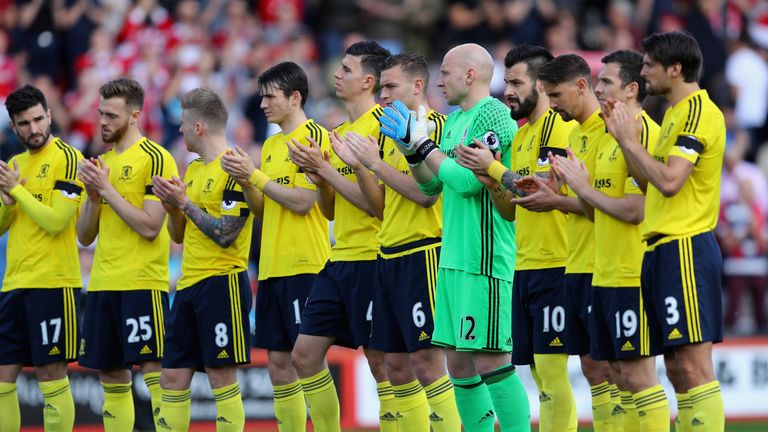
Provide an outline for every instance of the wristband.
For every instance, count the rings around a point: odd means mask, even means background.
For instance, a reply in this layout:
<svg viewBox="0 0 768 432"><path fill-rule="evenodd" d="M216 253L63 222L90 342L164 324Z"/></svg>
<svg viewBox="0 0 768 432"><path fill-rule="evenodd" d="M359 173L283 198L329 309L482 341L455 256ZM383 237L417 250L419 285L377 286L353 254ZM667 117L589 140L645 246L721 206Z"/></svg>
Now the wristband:
<svg viewBox="0 0 768 432"><path fill-rule="evenodd" d="M486 173L494 179L499 182L501 182L503 176L508 170L503 164L498 161L493 161L491 165L487 168Z"/></svg>
<svg viewBox="0 0 768 432"><path fill-rule="evenodd" d="M267 183L271 180L268 175L267 175L258 169L256 169L251 175L248 180L252 184L259 190L263 190Z"/></svg>
<svg viewBox="0 0 768 432"><path fill-rule="evenodd" d="M421 164L422 160L415 154L411 154L409 155L404 155L405 158L409 166L414 167L420 164Z"/></svg>
<svg viewBox="0 0 768 432"><path fill-rule="evenodd" d="M428 155L433 151L438 150L437 145L430 139L426 139L416 150L415 154L420 160L425 161Z"/></svg>

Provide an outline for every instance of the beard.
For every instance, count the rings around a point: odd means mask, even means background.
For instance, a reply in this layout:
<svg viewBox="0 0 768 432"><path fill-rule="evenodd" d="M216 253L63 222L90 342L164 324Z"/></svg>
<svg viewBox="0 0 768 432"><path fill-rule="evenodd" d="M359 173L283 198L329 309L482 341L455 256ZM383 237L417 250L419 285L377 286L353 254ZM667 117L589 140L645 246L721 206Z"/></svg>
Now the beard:
<svg viewBox="0 0 768 432"><path fill-rule="evenodd" d="M38 134L29 136L25 139L17 135L24 146L28 149L39 149L43 147L48 142L51 132L51 127L49 126L45 132ZM32 144L32 140L39 137L43 137L39 144L33 143Z"/></svg>
<svg viewBox="0 0 768 432"><path fill-rule="evenodd" d="M573 120L574 118L571 114L563 110L559 109L555 109L556 112L560 115L563 120L563 121L567 122Z"/></svg>
<svg viewBox="0 0 768 432"><path fill-rule="evenodd" d="M654 85L649 82L646 82L646 91L648 95L657 96L663 96L669 92L670 86L662 83L658 83Z"/></svg>
<svg viewBox="0 0 768 432"><path fill-rule="evenodd" d="M539 94L536 88L532 88L531 95L521 101L519 98L511 98L507 100L510 102L510 114L513 120L518 120L528 117L532 112L535 108L538 102L539 98ZM511 102L515 102L519 104L519 106L516 110L511 108Z"/></svg>
<svg viewBox="0 0 768 432"><path fill-rule="evenodd" d="M114 130L110 133L105 133L102 129L101 134L102 141L105 143L113 144L117 142L121 138L125 135L129 125L127 120L124 125L119 128Z"/></svg>

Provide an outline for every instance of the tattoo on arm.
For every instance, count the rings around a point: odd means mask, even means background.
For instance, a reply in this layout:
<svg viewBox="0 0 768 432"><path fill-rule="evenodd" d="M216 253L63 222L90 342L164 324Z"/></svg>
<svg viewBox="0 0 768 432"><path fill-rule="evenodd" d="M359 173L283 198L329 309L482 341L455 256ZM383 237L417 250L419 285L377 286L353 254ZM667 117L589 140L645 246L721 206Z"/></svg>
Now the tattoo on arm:
<svg viewBox="0 0 768 432"><path fill-rule="evenodd" d="M513 181L519 179L523 178L523 177L513 172L508 170L502 176L502 185L508 190L514 194L522 197L527 196L525 192L517 188Z"/></svg>
<svg viewBox="0 0 768 432"><path fill-rule="evenodd" d="M223 248L227 248L235 242L248 217L226 216L221 216L221 218L216 218L206 212L189 201L182 210L201 231L218 245Z"/></svg>

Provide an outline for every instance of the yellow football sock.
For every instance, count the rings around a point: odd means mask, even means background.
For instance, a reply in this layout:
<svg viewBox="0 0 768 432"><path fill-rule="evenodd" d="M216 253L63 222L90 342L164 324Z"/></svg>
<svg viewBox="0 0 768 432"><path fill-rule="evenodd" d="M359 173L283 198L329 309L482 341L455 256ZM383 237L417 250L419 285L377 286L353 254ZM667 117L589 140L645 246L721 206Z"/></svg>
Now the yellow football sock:
<svg viewBox="0 0 768 432"><path fill-rule="evenodd" d="M401 432L415 432L428 431L430 427L430 422L429 417L430 413L426 395L418 379L406 384L392 386L397 406L398 427Z"/></svg>
<svg viewBox="0 0 768 432"><path fill-rule="evenodd" d="M131 390L131 383L108 384L102 382L103 389L105 398L102 411L104 428L106 432L132 432L134 425L135 415L133 398Z"/></svg>
<svg viewBox="0 0 768 432"><path fill-rule="evenodd" d="M144 380L150 394L153 418L156 424L162 399L162 389L160 385L160 372L148 372L144 374Z"/></svg>
<svg viewBox="0 0 768 432"><path fill-rule="evenodd" d="M611 416L612 410L610 388L610 384L606 381L591 387L593 426L595 432L612 432L612 423Z"/></svg>
<svg viewBox="0 0 768 432"><path fill-rule="evenodd" d="M568 354L534 354L534 361L536 365L536 372L541 380L540 397L540 430L544 432L555 431L559 432L576 431L578 425L575 401L568 375L567 366Z"/></svg>
<svg viewBox="0 0 768 432"><path fill-rule="evenodd" d="M625 416L625 411L621 404L620 392L618 388L614 383L610 383L609 385L611 401L611 412L612 432L623 432L623 424Z"/></svg>
<svg viewBox="0 0 768 432"><path fill-rule="evenodd" d="M273 385L274 399L274 407L278 425L278 430L286 432L298 432L306 430L306 425L307 413L303 390L300 381L298 380L290 384L278 386Z"/></svg>
<svg viewBox="0 0 768 432"><path fill-rule="evenodd" d="M623 416L623 432L640 432L640 421L631 391L620 391L621 405L625 412Z"/></svg>
<svg viewBox="0 0 768 432"><path fill-rule="evenodd" d="M190 422L191 389L181 390L173 390L163 389L161 399L161 409L156 424L156 430L161 431L165 430L180 431L188 431Z"/></svg>
<svg viewBox="0 0 768 432"><path fill-rule="evenodd" d="M434 432L453 432L461 430L461 420L458 412L453 385L448 376L445 375L424 388L431 411L430 418L431 425Z"/></svg>
<svg viewBox="0 0 768 432"><path fill-rule="evenodd" d="M0 382L0 410L3 414L0 417L0 432L18 432L20 429L20 409L17 391L17 385L14 383L10 383Z"/></svg>
<svg viewBox="0 0 768 432"><path fill-rule="evenodd" d="M380 426L380 432L397 432L398 428L397 415L396 417L397 407L395 397L392 387L389 381L383 381L378 383L377 384L377 391L380 404L379 412Z"/></svg>
<svg viewBox="0 0 768 432"><path fill-rule="evenodd" d="M340 410L338 397L334 381L328 368L317 374L305 379L300 380L303 388L315 432L340 432Z"/></svg>
<svg viewBox="0 0 768 432"><path fill-rule="evenodd" d="M677 405L678 410L675 422L675 432L691 432L692 430L691 422L693 409L688 393L676 393Z"/></svg>
<svg viewBox="0 0 768 432"><path fill-rule="evenodd" d="M692 407L691 426L692 430L697 431L708 432L723 431L725 422L724 417L724 406L719 381L713 381L690 389L688 393Z"/></svg>
<svg viewBox="0 0 768 432"><path fill-rule="evenodd" d="M245 418L244 409L239 384L236 382L230 385L218 388L212 390L217 409L216 428L217 432L242 432L244 428Z"/></svg>
<svg viewBox="0 0 768 432"><path fill-rule="evenodd" d="M634 394L633 396L640 421L640 430L643 432L670 432L670 414L668 401L664 390L660 384Z"/></svg>
<svg viewBox="0 0 768 432"><path fill-rule="evenodd" d="M61 379L52 381L39 382L39 386L44 399L44 424L46 432L55 431L72 431L74 423L75 411L73 398L70 389L68 376Z"/></svg>

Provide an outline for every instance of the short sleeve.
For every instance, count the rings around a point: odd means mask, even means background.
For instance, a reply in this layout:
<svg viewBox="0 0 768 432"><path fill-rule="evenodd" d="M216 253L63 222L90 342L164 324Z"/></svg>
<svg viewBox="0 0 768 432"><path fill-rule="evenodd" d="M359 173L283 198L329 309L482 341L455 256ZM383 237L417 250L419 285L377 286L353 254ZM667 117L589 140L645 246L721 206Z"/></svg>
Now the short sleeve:
<svg viewBox="0 0 768 432"><path fill-rule="evenodd" d="M222 195L221 210L221 216L247 217L250 211L247 205L244 194L241 187L229 176Z"/></svg>
<svg viewBox="0 0 768 432"><path fill-rule="evenodd" d="M179 177L178 169L175 161L169 152L160 150L157 145L152 145L145 143L141 143L142 147L146 151L150 158L150 164L149 169L145 170L145 177L144 181L145 187L144 200L157 201L161 201L155 196L151 179L156 175L160 176L166 179L170 179L174 176Z"/></svg>
<svg viewBox="0 0 768 432"><path fill-rule="evenodd" d="M687 160L693 164L697 163L699 158L704 150L704 145L700 139L700 138L694 135L679 135L676 142L672 146L669 151L669 156L675 156L683 158Z"/></svg>
<svg viewBox="0 0 768 432"><path fill-rule="evenodd" d="M634 194L639 195L643 195L643 192L636 181L632 176L628 176L624 183L624 195Z"/></svg>
<svg viewBox="0 0 768 432"><path fill-rule="evenodd" d="M73 148L65 145L62 148L64 155L64 163L59 164L55 164L57 172L53 173L51 177L54 181L52 198L63 198L78 204L81 202L81 197L84 190L84 186L77 176L77 165L83 158L82 154Z"/></svg>

